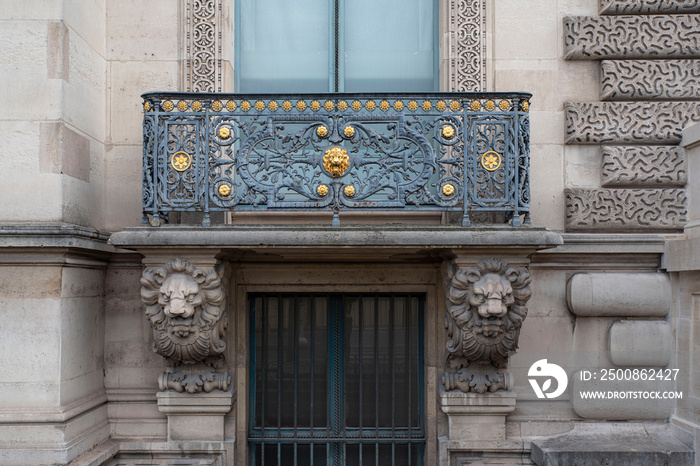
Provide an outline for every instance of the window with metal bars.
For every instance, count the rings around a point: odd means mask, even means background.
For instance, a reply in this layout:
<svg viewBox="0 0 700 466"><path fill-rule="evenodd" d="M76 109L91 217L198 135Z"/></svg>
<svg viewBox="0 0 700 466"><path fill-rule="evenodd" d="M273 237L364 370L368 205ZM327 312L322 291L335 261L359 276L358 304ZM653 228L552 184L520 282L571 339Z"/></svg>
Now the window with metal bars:
<svg viewBox="0 0 700 466"><path fill-rule="evenodd" d="M403 295L251 295L250 300L251 310L250 413L249 444L251 465L422 465L425 440L423 405L423 296Z"/></svg>
<svg viewBox="0 0 700 466"><path fill-rule="evenodd" d="M391 92L429 92L438 90L437 69L437 0L237 0L236 5L236 90L243 93Z"/></svg>

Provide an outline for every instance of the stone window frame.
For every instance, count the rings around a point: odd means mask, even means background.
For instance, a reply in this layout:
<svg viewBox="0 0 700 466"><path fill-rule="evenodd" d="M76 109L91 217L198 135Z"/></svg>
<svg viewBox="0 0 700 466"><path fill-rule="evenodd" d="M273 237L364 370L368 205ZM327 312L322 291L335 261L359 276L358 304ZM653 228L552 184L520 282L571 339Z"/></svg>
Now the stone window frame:
<svg viewBox="0 0 700 466"><path fill-rule="evenodd" d="M444 91L467 92L483 92L493 89L492 77L491 34L493 19L493 0L439 0L439 61L440 89ZM183 59L182 88L188 92L231 92L232 70L226 63L233 63L225 57L229 49L225 45L233 40L233 13L235 0L183 0Z"/></svg>
<svg viewBox="0 0 700 466"><path fill-rule="evenodd" d="M425 297L423 313L424 350L423 358L424 384L424 413L426 442L424 452L427 464L432 464L429 459L437 457L436 440L439 434L437 430L438 413L437 406L437 372L443 356L442 351L434 351L444 345L442 327L442 296L433 274L439 270L429 271L427 266L420 274L425 280L404 283L399 279L377 286L362 284L354 284L351 277L333 285L324 280L324 269L311 274L303 285L289 285L286 280L289 269L285 268L275 275L266 274L270 281L265 284L248 284L240 282L231 284L230 289L236 291L229 301L237 311L230 310L229 326L233 326L232 336L236 340L229 347L246 351L237 351L229 360L235 368L234 387L236 401L233 409L228 416L235 418L236 442L236 463L249 464L249 447L247 439L249 424L250 371L248 350L250 343L249 295L280 292L298 294L321 293L358 294L366 293L409 294L421 294ZM383 270L395 270L392 276L400 277L401 264L386 264ZM275 266L271 263L254 268L252 275ZM228 418L226 424L234 419Z"/></svg>

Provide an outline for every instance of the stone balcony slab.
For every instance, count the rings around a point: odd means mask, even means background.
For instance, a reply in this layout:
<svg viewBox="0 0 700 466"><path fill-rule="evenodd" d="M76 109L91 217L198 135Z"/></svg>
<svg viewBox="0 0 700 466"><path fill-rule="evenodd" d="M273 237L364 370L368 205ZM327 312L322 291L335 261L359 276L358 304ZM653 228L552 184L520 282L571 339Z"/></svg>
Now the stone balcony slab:
<svg viewBox="0 0 700 466"><path fill-rule="evenodd" d="M386 260L402 256L416 259L434 257L451 258L465 250L471 254L492 256L499 253L524 257L540 249L551 248L563 243L561 236L546 229L539 228L499 226L493 227L416 226L412 225L332 227L305 225L285 225L281 226L215 226L206 228L175 226L128 228L111 236L109 243L114 246L136 250L145 255L152 256L174 254L181 256L199 255L206 249L209 255L233 256L250 255L269 260L276 255L286 258L294 257L306 260L337 260L341 259Z"/></svg>

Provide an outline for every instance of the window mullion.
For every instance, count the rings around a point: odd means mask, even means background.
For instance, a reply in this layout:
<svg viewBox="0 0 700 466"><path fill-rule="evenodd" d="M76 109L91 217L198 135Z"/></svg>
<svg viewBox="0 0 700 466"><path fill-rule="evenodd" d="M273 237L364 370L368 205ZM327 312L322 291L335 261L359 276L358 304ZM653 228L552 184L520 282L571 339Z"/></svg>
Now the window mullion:
<svg viewBox="0 0 700 466"><path fill-rule="evenodd" d="M333 0L334 4L335 17L335 33L333 47L335 51L335 92L344 92L344 21L344 6L345 0Z"/></svg>

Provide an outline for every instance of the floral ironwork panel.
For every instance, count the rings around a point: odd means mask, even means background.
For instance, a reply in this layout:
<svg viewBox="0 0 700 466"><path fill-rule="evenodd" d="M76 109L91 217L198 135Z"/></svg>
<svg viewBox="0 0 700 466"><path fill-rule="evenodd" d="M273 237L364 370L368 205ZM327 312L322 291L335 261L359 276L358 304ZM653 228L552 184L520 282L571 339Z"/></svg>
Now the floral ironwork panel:
<svg viewBox="0 0 700 466"><path fill-rule="evenodd" d="M263 95L150 93L144 95L143 221L157 224L172 211L203 211L205 227L209 225L211 211L258 210L332 210L334 225L339 225L339 213L348 210L433 210L462 212L462 226L470 226L470 213L504 211L515 227L529 220L529 93L486 93Z"/></svg>

